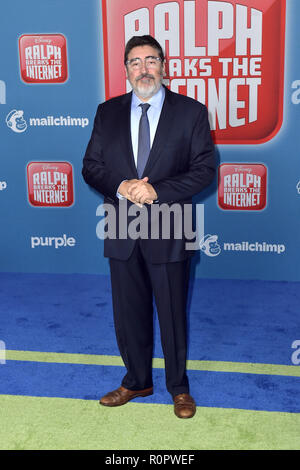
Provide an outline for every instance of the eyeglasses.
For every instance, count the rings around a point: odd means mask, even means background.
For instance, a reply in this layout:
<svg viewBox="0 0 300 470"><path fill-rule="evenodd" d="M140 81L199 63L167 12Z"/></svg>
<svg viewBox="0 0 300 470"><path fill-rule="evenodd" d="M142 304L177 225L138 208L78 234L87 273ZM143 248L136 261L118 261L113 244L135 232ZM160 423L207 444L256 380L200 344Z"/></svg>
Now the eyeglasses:
<svg viewBox="0 0 300 470"><path fill-rule="evenodd" d="M126 61L126 65L127 65L133 70L138 70L142 68L142 64L144 63L146 68L151 69L157 68L159 63L161 62L161 57L149 56L143 60L140 58L134 58L130 60Z"/></svg>

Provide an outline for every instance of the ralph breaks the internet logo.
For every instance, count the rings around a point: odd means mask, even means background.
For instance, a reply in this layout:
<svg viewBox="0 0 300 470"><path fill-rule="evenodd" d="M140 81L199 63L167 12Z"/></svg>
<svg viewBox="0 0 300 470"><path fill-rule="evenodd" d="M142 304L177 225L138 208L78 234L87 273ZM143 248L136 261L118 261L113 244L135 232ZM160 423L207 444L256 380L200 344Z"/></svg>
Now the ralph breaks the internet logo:
<svg viewBox="0 0 300 470"><path fill-rule="evenodd" d="M69 207L73 205L74 201L73 172L72 165L68 162L29 162L27 167L28 198L30 205L38 207Z"/></svg>
<svg viewBox="0 0 300 470"><path fill-rule="evenodd" d="M20 74L23 81L30 84L40 84L44 83L49 84L64 83L68 78L67 49L67 45L65 36L61 34L23 34L19 39Z"/></svg>
<svg viewBox="0 0 300 470"><path fill-rule="evenodd" d="M256 144L265 142L273 138L281 127L283 115L284 51L285 41L285 0L232 0L228 1L190 0L164 1L154 0L131 0L127 2L120 0L103 0L104 59L105 63L106 100L131 90L126 78L123 62L124 47L128 39L134 35L151 34L159 41L166 53L167 67L164 84L173 91L185 94L205 104L208 108L211 127L215 141L219 144Z"/></svg>

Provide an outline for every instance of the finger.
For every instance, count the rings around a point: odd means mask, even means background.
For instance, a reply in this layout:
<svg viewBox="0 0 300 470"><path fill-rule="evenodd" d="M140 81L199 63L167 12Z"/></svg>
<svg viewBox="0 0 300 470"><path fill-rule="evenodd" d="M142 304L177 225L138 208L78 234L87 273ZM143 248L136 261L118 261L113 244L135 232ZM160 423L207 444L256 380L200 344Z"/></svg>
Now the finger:
<svg viewBox="0 0 300 470"><path fill-rule="evenodd" d="M139 199L141 203L146 204L144 203L151 204L152 204L154 200L149 194L145 194L143 195L142 195L140 199Z"/></svg>
<svg viewBox="0 0 300 470"><path fill-rule="evenodd" d="M130 195L133 199L138 200L142 197L145 196L149 197L149 195L139 188L135 189L137 190L132 191L131 195Z"/></svg>
<svg viewBox="0 0 300 470"><path fill-rule="evenodd" d="M139 182L131 184L127 191L129 193L127 194L132 194L132 191L137 188L141 185L142 181L139 181Z"/></svg>
<svg viewBox="0 0 300 470"><path fill-rule="evenodd" d="M140 207L140 208L144 206L137 201L132 198L128 197L126 198L131 201L131 202L135 204L139 207Z"/></svg>
<svg viewBox="0 0 300 470"><path fill-rule="evenodd" d="M141 198L140 201L141 204L145 204L148 199L147 200L147 196L145 196Z"/></svg>

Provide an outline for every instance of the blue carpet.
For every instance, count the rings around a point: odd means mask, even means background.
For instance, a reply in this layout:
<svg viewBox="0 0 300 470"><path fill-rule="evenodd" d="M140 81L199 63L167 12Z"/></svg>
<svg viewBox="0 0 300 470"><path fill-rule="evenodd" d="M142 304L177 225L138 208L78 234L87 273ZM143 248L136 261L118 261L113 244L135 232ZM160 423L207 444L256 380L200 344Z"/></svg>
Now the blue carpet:
<svg viewBox="0 0 300 470"><path fill-rule="evenodd" d="M196 279L191 283L189 295L189 358L199 360L225 361L291 365L292 342L299 338L298 307L300 303L299 283L286 282L211 280ZM5 342L7 349L107 355L119 355L113 327L110 281L109 276L91 275L13 274L0 274L0 306L1 310L0 339ZM124 373L124 367L10 361L0 366L0 394L77 398L97 401L103 394L119 385ZM290 412L300 413L300 404L297 399L300 391L300 381L298 377L218 372L189 371L191 392L199 406ZM171 403L171 399L165 387L164 369L153 369L155 395L137 401L148 403ZM155 357L162 357L157 318L155 324Z"/></svg>
<svg viewBox="0 0 300 470"><path fill-rule="evenodd" d="M254 362L291 365L292 343L295 339L299 339L299 317L300 291L298 282L207 280L197 279L191 283L189 297L189 359L243 362ZM7 349L94 354L119 355L113 327L110 282L109 276L94 275L11 274L0 273L0 306L1 310L0 339L5 341ZM162 357L157 319L155 321L155 357Z"/></svg>
<svg viewBox="0 0 300 470"><path fill-rule="evenodd" d="M97 400L105 393L118 386L125 372L123 367L116 366L110 367L104 366L44 363L36 363L17 361L7 361L6 365L0 366L0 394L73 398L91 400ZM300 403L298 399L300 388L299 378L292 377L216 372L189 371L191 390L198 406L289 412L300 413ZM164 369L154 369L153 374L155 393L151 396L144 398L136 398L136 402L172 404L171 398L165 387Z"/></svg>

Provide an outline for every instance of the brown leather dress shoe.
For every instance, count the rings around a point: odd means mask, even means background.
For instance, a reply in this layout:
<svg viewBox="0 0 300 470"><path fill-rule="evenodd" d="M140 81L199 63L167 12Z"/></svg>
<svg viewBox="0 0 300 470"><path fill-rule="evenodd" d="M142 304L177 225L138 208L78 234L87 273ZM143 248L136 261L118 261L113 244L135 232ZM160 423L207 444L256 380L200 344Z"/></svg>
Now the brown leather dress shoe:
<svg viewBox="0 0 300 470"><path fill-rule="evenodd" d="M190 418L194 416L196 412L196 405L193 398L187 393L183 393L178 395L173 398L174 402L174 412L177 417L182 418Z"/></svg>
<svg viewBox="0 0 300 470"><path fill-rule="evenodd" d="M120 386L119 388L106 394L106 395L101 398L99 403L105 406L110 406L110 407L123 405L134 398L139 397L145 397L153 394L153 387L142 390L136 391L132 391Z"/></svg>

